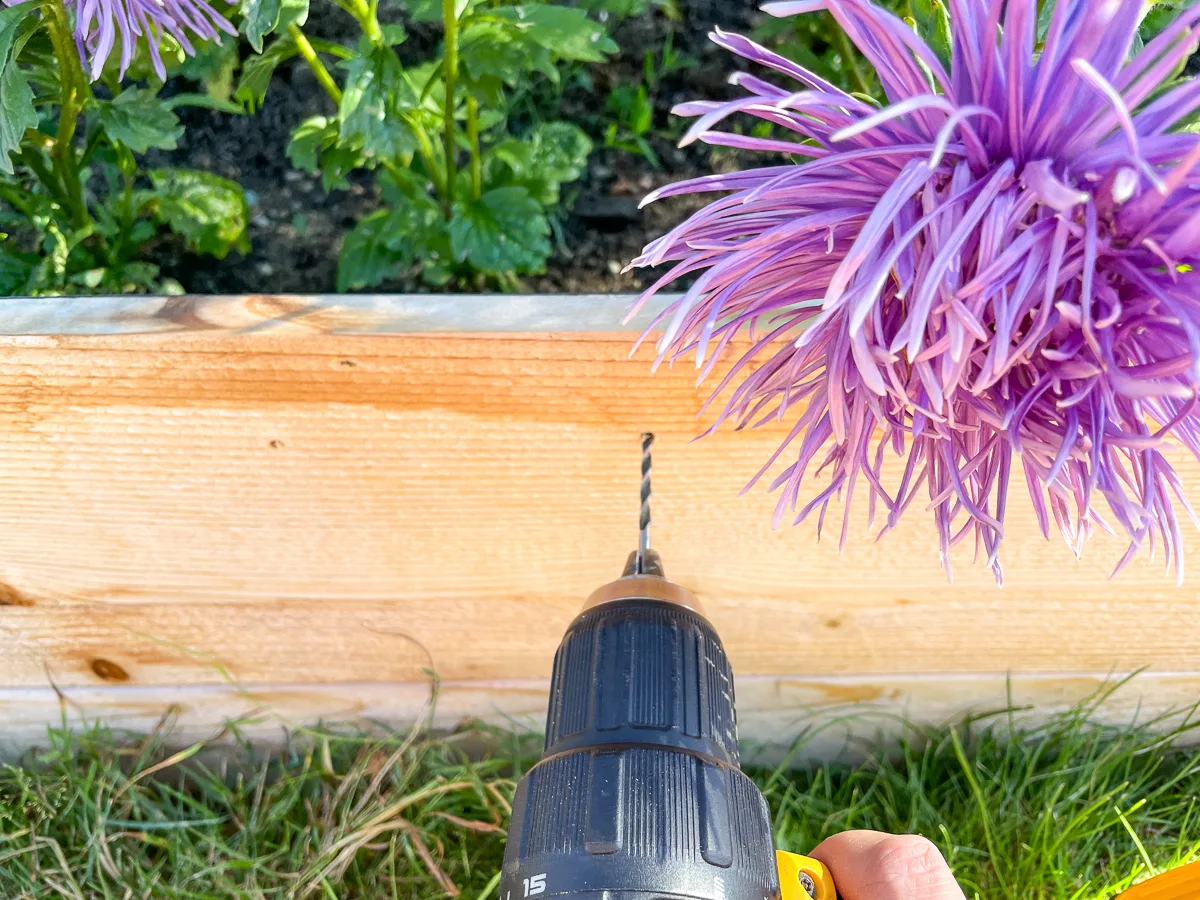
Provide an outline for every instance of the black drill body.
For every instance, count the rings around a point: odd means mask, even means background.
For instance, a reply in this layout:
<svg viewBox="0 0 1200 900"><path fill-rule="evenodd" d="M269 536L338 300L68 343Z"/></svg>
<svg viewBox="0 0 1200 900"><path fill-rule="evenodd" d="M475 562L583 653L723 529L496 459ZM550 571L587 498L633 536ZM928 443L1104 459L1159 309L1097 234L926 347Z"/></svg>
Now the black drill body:
<svg viewBox="0 0 1200 900"><path fill-rule="evenodd" d="M500 900L586 895L605 900L667 898L706 900L777 900L780 890L768 809L763 795L739 767L733 676L720 640L689 593L656 574L636 575L608 584L569 627L555 656L543 758L521 781L516 793L500 887ZM662 572L652 550L648 567L636 571Z"/></svg>

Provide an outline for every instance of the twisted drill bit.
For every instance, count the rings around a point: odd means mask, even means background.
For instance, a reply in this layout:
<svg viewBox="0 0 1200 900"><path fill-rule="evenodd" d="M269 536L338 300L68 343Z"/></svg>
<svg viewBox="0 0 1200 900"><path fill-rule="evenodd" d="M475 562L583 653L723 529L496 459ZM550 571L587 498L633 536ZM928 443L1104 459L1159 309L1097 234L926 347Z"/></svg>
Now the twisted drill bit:
<svg viewBox="0 0 1200 900"><path fill-rule="evenodd" d="M643 575L646 571L646 558L650 547L649 538L649 529L651 520L649 503L651 494L651 471L652 467L650 449L655 437L652 433L644 433L642 437L642 454L641 471L639 537L636 565L636 572Z"/></svg>

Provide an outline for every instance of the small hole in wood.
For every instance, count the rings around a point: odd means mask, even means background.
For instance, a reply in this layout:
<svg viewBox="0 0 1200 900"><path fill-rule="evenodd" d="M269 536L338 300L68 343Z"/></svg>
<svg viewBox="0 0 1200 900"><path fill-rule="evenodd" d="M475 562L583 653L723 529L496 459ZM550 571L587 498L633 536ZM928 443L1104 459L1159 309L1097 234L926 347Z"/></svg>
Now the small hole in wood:
<svg viewBox="0 0 1200 900"><path fill-rule="evenodd" d="M342 359L340 362L341 365L345 367L356 367L356 362L351 359Z"/></svg>
<svg viewBox="0 0 1200 900"><path fill-rule="evenodd" d="M95 658L90 663L90 667L96 676L105 681L124 682L131 680L128 672L118 664L105 658Z"/></svg>
<svg viewBox="0 0 1200 900"><path fill-rule="evenodd" d="M281 449L286 445L280 440L276 439L269 440L269 446L273 449Z"/></svg>

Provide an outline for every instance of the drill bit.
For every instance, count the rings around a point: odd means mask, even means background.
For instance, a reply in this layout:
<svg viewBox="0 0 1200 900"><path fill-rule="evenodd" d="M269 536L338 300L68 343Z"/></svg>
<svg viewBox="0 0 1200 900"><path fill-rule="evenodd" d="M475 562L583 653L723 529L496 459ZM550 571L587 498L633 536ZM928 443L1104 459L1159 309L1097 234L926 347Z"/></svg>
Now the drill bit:
<svg viewBox="0 0 1200 900"><path fill-rule="evenodd" d="M639 575L647 572L647 557L650 546L649 530L651 521L649 504L651 493L651 471L652 467L650 449L655 437L652 433L643 433L642 438L642 449L639 528L639 540L637 554L636 571Z"/></svg>

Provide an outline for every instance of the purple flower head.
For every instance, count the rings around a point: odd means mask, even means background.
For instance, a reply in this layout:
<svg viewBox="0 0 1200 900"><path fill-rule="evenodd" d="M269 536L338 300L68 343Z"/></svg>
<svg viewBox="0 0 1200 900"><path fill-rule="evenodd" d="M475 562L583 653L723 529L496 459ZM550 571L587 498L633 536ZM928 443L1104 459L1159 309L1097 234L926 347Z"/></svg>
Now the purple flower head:
<svg viewBox="0 0 1200 900"><path fill-rule="evenodd" d="M869 513L884 512L886 533L915 502L933 513L947 573L951 547L970 538L997 575L1012 470L1022 470L1042 532L1048 537L1051 519L1075 552L1095 528L1126 533L1131 541L1117 571L1144 545L1162 543L1169 567L1183 574L1179 510L1195 518L1162 447L1172 437L1200 458L1200 270L1200 136L1177 130L1200 105L1200 81L1169 82L1198 44L1200 9L1191 9L1131 57L1143 0L1058 0L1041 44L1037 43L1037 0L949 0L951 70L903 21L864 0L803 0L766 5L774 16L827 9L877 71L887 102L878 109L748 39L716 31L711 39L737 55L797 82L786 87L745 72L730 79L748 95L730 102L686 102L675 112L698 118L683 140L808 158L669 185L646 199L708 191L728 193L646 248L632 266L673 265L638 303L683 276L700 273L692 288L657 314L659 362L693 354L704 380L737 336L743 349L708 402L731 389L713 426L782 420L791 430L755 481L783 457L776 518L818 516L818 530L835 495L846 500L840 539L845 543L855 489L868 494ZM789 141L712 130L734 112L757 116L792 134ZM823 469L829 482L800 492ZM885 455L901 459L884 471Z"/></svg>
<svg viewBox="0 0 1200 900"><path fill-rule="evenodd" d="M237 30L205 0L73 0L76 20L75 34L80 53L93 81L99 77L119 35L121 47L120 75L123 77L132 59L138 38L145 38L155 71L160 78L165 78L165 68L159 50L159 44L164 34L170 34L187 54L194 55L195 50L188 37L189 32L199 39L220 41L220 30L235 36Z"/></svg>
<svg viewBox="0 0 1200 900"><path fill-rule="evenodd" d="M158 47L164 34L171 35L187 54L194 55L195 50L189 38L189 33L199 39L220 41L220 31L236 36L237 30L205 0L65 0L65 6L74 12L76 45L82 62L92 82L98 79L119 38L120 42L120 76L123 77L133 57L138 39L145 38L154 68L160 79L165 79L167 73ZM9 6L29 0L3 0Z"/></svg>

